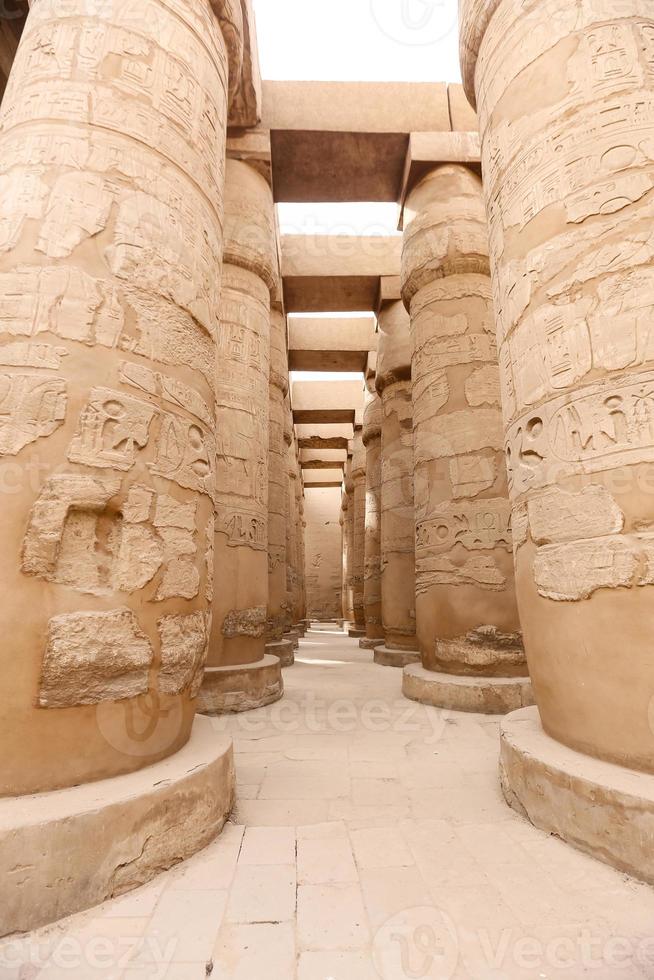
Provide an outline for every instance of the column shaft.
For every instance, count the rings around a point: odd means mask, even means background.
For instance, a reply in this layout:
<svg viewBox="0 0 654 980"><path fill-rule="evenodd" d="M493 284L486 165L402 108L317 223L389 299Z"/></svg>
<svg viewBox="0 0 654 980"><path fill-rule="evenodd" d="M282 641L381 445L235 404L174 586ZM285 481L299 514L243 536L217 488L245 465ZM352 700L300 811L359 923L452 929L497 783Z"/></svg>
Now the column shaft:
<svg viewBox="0 0 654 980"><path fill-rule="evenodd" d="M289 389L286 335L286 317L280 312L274 309L271 314L271 353L269 399L269 438L268 507L268 610L267 641L275 643L281 641L286 625L287 590L286 579L286 501L288 486L284 429L286 408L285 401Z"/></svg>
<svg viewBox="0 0 654 980"><path fill-rule="evenodd" d="M135 770L172 754L188 741L206 654L215 481L215 413L212 370L218 322L227 87L227 49L209 1L153 0L145 6L122 0L91 6L83 0L42 2L32 6L2 105L0 255L2 398L0 449L3 459L2 676L5 695L0 721L3 756L0 795L40 792Z"/></svg>
<svg viewBox="0 0 654 980"><path fill-rule="evenodd" d="M403 299L411 317L414 426L416 538L416 603L417 635L423 666L429 671L480 678L476 688L451 682L452 698L475 691L472 709L502 712L523 706L523 690L505 684L506 700L497 697L498 685L482 683L483 678L525 676L526 668L515 596L510 513L503 445L499 374L489 273L486 222L479 177L461 165L437 167L414 188L407 199L402 266Z"/></svg>
<svg viewBox="0 0 654 980"><path fill-rule="evenodd" d="M408 653L416 660L415 583L415 531L413 473L413 421L409 319L400 301L386 306L381 312L376 387L382 401L382 432L381 495L382 517L381 546L381 579L382 617L386 650ZM397 666L404 665L398 657Z"/></svg>
<svg viewBox="0 0 654 980"><path fill-rule="evenodd" d="M368 394L364 414L363 441L366 452L365 553L364 584L364 603L366 636L369 641L382 641L384 637L382 620L381 579L381 529L382 521L381 498L381 438L382 410L380 397L375 391Z"/></svg>
<svg viewBox="0 0 654 980"><path fill-rule="evenodd" d="M365 632L364 577L365 565L365 531L366 509L366 452L363 443L362 427L355 427L353 446L352 468L353 492L353 553L351 565L351 578L353 594L354 627L356 631Z"/></svg>
<svg viewBox="0 0 654 980"><path fill-rule="evenodd" d="M270 336L270 295L275 286L277 265L272 194L263 176L243 162L228 159L225 192L225 240L218 351L215 364L217 404L217 496L215 538L215 581L209 658L198 705L205 714L245 710L282 696L279 664L264 662L268 598L268 492Z"/></svg>
<svg viewBox="0 0 654 980"><path fill-rule="evenodd" d="M468 93L478 104L490 241L520 612L529 664L543 725L550 735L577 750L634 768L654 772L652 567L652 479L654 472L654 349L648 338L654 300L654 247L651 234L654 174L650 145L654 126L654 19L650 5L639 0L581 0L573 5L565 0L505 0L485 5L469 0L462 5L463 70ZM563 80L553 87L541 83L545 78Z"/></svg>

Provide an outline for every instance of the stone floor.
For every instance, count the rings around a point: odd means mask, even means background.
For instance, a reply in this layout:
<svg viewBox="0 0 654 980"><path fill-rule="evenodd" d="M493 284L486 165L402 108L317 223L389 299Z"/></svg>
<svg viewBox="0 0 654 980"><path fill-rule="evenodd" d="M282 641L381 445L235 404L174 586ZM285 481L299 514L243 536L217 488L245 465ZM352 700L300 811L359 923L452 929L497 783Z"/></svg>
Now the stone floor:
<svg viewBox="0 0 654 980"><path fill-rule="evenodd" d="M237 809L221 838L190 861L138 891L26 937L0 944L1 980L203 980L431 980L508 980L591 977L600 980L654 977L654 891L540 833L504 806L497 784L497 719L443 712L402 699L400 671L373 665L372 654L332 627L309 631L294 666L285 671L286 699L265 709L216 721L217 729L234 733L239 784Z"/></svg>

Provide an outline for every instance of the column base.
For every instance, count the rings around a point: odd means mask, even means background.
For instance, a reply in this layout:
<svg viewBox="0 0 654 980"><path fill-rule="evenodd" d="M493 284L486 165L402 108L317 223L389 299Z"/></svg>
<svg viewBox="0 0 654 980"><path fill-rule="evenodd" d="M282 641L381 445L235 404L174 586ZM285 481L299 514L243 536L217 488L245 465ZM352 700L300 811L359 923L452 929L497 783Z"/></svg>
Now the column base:
<svg viewBox="0 0 654 980"><path fill-rule="evenodd" d="M280 660L282 668L292 666L295 662L295 656L293 643L289 640L282 639L282 640L266 644L265 648L266 654L276 657Z"/></svg>
<svg viewBox="0 0 654 980"><path fill-rule="evenodd" d="M255 709L279 700L282 696L284 691L280 659L275 656L267 655L261 660L253 664L211 668L206 668L202 687L197 700L197 712L206 715L217 715L242 712Z"/></svg>
<svg viewBox="0 0 654 980"><path fill-rule="evenodd" d="M134 773L50 793L0 799L0 936L29 931L99 904L138 887L207 846L220 833L234 803L234 764L231 738L217 732L209 719L196 717L189 742L174 756Z"/></svg>
<svg viewBox="0 0 654 980"><path fill-rule="evenodd" d="M383 638L371 638L365 637L359 640L359 648L366 650L373 650L384 643Z"/></svg>
<svg viewBox="0 0 654 980"><path fill-rule="evenodd" d="M381 640L374 649L374 663L382 666L398 668L404 668L408 665L419 663L421 658L419 651L388 649Z"/></svg>
<svg viewBox="0 0 654 980"><path fill-rule="evenodd" d="M403 680L403 693L405 697L421 703L451 710L487 714L505 714L534 703L530 677L477 677L454 675L429 671L417 663L405 668Z"/></svg>
<svg viewBox="0 0 654 980"><path fill-rule="evenodd" d="M348 629L348 636L351 638L364 638L366 635L365 630L360 629L355 627Z"/></svg>
<svg viewBox="0 0 654 980"><path fill-rule="evenodd" d="M601 861L650 884L654 884L654 776L593 758L573 750L551 738L543 731L537 707L528 707L511 714L502 722L500 768L502 788L508 804L538 828L556 836Z"/></svg>
<svg viewBox="0 0 654 980"><path fill-rule="evenodd" d="M298 650L299 644L300 634L294 629L284 632L283 639L292 642L294 650Z"/></svg>

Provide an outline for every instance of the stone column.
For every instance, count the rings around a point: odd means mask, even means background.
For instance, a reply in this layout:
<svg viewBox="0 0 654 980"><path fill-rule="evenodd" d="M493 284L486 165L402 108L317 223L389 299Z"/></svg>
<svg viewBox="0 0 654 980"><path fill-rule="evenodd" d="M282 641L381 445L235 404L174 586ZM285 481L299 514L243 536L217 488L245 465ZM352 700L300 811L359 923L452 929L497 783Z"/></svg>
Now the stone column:
<svg viewBox="0 0 654 980"><path fill-rule="evenodd" d="M231 748L200 719L191 731L206 656L211 587L215 477L215 406L213 373L219 302L229 50L209 1L92 4L41 2L32 5L0 114L0 297L2 553L2 677L0 797L40 793L39 822L25 826L12 800L0 800L0 823L12 846L1 849L0 878L22 867L0 916L0 933L21 931L100 902L153 877L157 867L186 856L215 837L231 804ZM166 841L165 806L186 828L182 838ZM66 813L66 846L53 846L57 815ZM86 782L103 780L91 813ZM149 766L144 783L123 776ZM56 812L47 792L60 789Z"/></svg>
<svg viewBox="0 0 654 980"><path fill-rule="evenodd" d="M422 665L406 667L403 689L407 697L444 708L503 714L532 702L515 596L510 510L504 454L499 375L489 272L486 222L480 178L462 165L436 167L412 190L406 202L402 268L403 299L411 318L414 429L416 546L416 626Z"/></svg>
<svg viewBox="0 0 654 980"><path fill-rule="evenodd" d="M365 649L373 649L377 646L383 645L384 639L381 610L381 436L382 411L380 397L374 389L366 393L366 402L364 410L363 441L366 453L365 547L364 588L364 605L366 632L366 637L360 640L360 646Z"/></svg>
<svg viewBox="0 0 654 980"><path fill-rule="evenodd" d="M297 439L295 440L296 476L296 507L297 517L296 562L297 577L295 607L294 628L302 637L306 631L306 614L307 610L306 595L306 577L305 570L306 558L305 539L306 523L304 511L304 486Z"/></svg>
<svg viewBox="0 0 654 980"><path fill-rule="evenodd" d="M270 344L270 293L275 289L277 261L272 193L265 179L245 162L227 160L225 194L225 237L218 348L215 365L217 399L215 571L212 626L207 667L197 707L206 714L243 711L277 700L283 692L279 660L265 652L268 593L268 415Z"/></svg>
<svg viewBox="0 0 654 980"><path fill-rule="evenodd" d="M353 571L354 539L354 483L352 477L352 452L348 450L344 480L345 500L344 508L345 518L344 534L345 538L345 619L344 628L348 630L354 628L354 592L352 579Z"/></svg>
<svg viewBox="0 0 654 980"><path fill-rule="evenodd" d="M344 489L341 496L341 508L339 521L341 528L341 550L342 564L341 587L341 619L339 623L342 629L346 621L347 616L346 601L347 565L346 517L348 502Z"/></svg>
<svg viewBox="0 0 654 980"><path fill-rule="evenodd" d="M624 777L621 803L616 785L621 771L598 764L597 758L631 769L654 772L652 493L654 450L654 348L648 341L654 303L654 248L651 232L654 167L652 162L654 21L650 5L637 0L541 0L467 1L462 4L462 67L468 96L478 107L481 133L513 522L518 598L527 655L538 707L510 716L504 727L503 760L507 793L541 824L630 871L653 878L654 861L641 831L646 814L651 828L654 782ZM530 786L536 771L546 784L537 801ZM587 777L582 807L578 805L580 776ZM624 850L633 844L642 854L640 862ZM650 802L632 800L640 789Z"/></svg>
<svg viewBox="0 0 654 980"><path fill-rule="evenodd" d="M356 426L354 431L352 465L351 474L353 486L353 552L351 562L351 578L353 593L354 626L349 631L349 636L356 638L365 636L364 578L365 562L365 522L366 500L366 452L363 442L362 426Z"/></svg>
<svg viewBox="0 0 654 980"><path fill-rule="evenodd" d="M298 506L297 489L298 471L293 424L291 409L289 404L287 410L286 453L287 499L287 519L286 532L287 554L287 627L283 636L292 642L294 651L299 647L299 634L295 628L297 607L298 571L297 563L298 547Z"/></svg>
<svg viewBox="0 0 654 980"><path fill-rule="evenodd" d="M413 422L409 317L400 301L385 304L379 316L380 328L377 363L376 388L382 402L381 463L381 495L382 517L381 542L381 581L382 621L385 644L375 649L374 661L385 666L403 667L420 659L416 641L415 598L415 527L413 489Z"/></svg>
<svg viewBox="0 0 654 980"><path fill-rule="evenodd" d="M286 317L280 310L272 308L270 326L269 435L268 468L268 614L266 638L266 653L279 657L283 667L293 663L294 658L292 642L282 639L286 628L287 600L286 502L288 487L286 453L284 434L286 410L285 400L289 390Z"/></svg>

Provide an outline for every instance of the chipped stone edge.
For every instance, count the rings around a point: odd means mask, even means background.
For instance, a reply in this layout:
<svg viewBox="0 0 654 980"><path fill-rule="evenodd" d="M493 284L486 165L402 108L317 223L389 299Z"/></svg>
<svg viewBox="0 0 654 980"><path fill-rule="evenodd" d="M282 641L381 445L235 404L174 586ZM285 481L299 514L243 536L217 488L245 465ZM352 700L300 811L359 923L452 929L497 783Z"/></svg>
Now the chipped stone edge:
<svg viewBox="0 0 654 980"><path fill-rule="evenodd" d="M134 889L196 853L220 834L234 804L235 772L231 737L215 731L210 719L196 718L189 742L175 755L137 772L50 793L0 799L0 937L38 928ZM48 856L35 862L34 855Z"/></svg>
<svg viewBox="0 0 654 980"><path fill-rule="evenodd" d="M536 706L513 712L503 720L500 735L500 778L505 799L510 806L539 829L557 836L569 844L620 871L654 885L654 852L650 844L654 836L654 776L590 757L565 746L544 733Z"/></svg>
<svg viewBox="0 0 654 980"><path fill-rule="evenodd" d="M417 664L406 666L403 675L403 695L409 699L424 704L451 710L483 714L502 715L534 703L530 677L483 677L454 675L430 671Z"/></svg>

